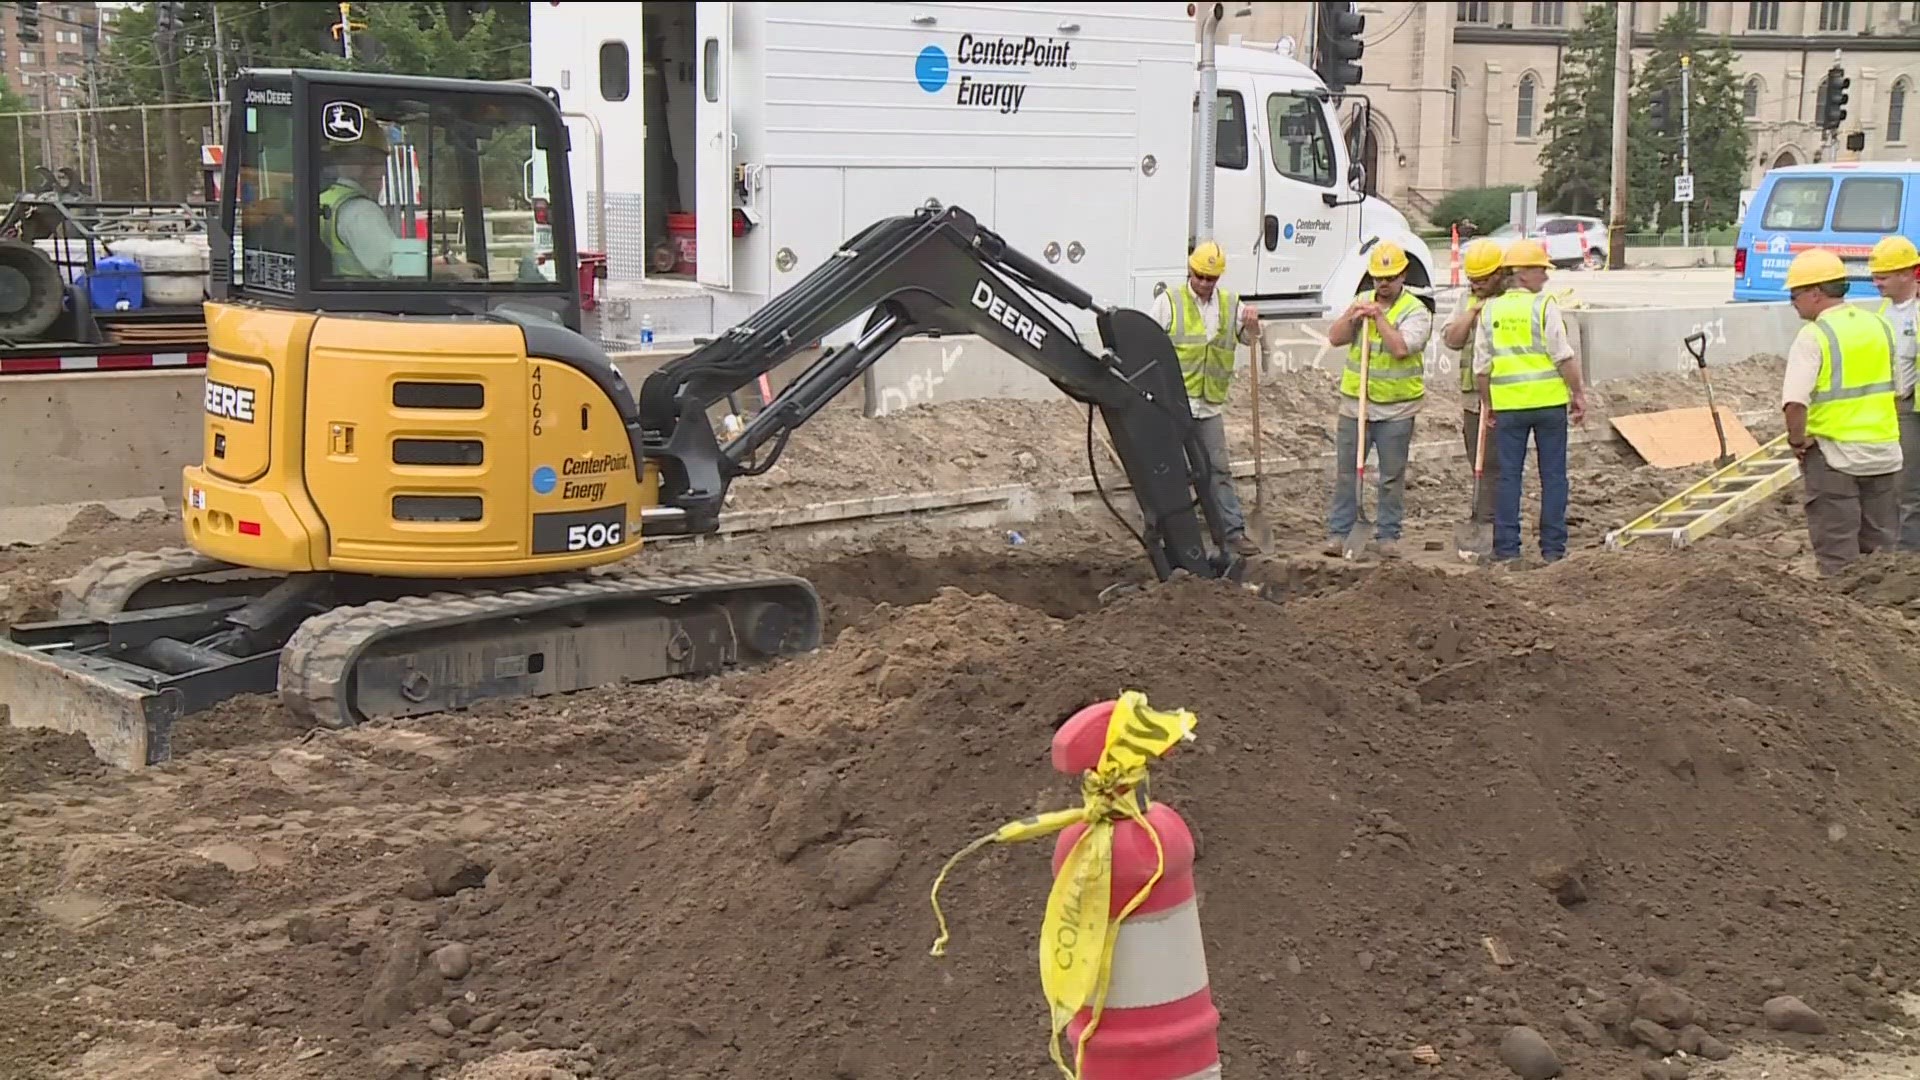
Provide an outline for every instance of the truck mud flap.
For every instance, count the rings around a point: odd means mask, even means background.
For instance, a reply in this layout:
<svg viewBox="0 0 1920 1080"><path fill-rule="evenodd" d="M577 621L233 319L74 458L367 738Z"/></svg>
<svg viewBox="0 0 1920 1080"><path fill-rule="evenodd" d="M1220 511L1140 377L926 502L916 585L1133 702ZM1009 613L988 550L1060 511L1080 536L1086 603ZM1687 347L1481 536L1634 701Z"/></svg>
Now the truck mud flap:
<svg viewBox="0 0 1920 1080"><path fill-rule="evenodd" d="M133 771L168 760L172 727L184 712L184 698L178 689L143 687L115 675L104 662L84 654L62 650L41 650L0 638L0 717L14 728L39 728L84 735L100 761Z"/></svg>

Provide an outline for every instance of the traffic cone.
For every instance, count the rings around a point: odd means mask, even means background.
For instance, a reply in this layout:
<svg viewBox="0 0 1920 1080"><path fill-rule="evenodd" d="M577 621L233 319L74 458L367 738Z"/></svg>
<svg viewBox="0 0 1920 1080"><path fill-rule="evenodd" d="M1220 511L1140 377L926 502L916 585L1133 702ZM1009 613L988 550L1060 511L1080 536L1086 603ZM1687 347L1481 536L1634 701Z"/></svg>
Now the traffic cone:
<svg viewBox="0 0 1920 1080"><path fill-rule="evenodd" d="M1217 1036L1220 1018L1211 996L1193 873L1195 850L1192 833L1180 815L1164 802L1153 801L1144 814L1152 833L1128 817L1113 823L1110 918L1117 918L1160 868L1161 878L1116 928L1107 995L1103 1010L1077 1064L1080 1080L1217 1080L1221 1076ZM1057 771L1077 777L1099 765L1107 743L1109 723L1117 703L1110 700L1081 709L1057 731L1051 757ZM1059 834L1052 863L1056 876L1087 825L1077 823ZM1066 1045L1077 1046L1091 1019L1091 1010L1082 1008L1066 1028ZM1164 861L1156 854L1153 834L1157 834Z"/></svg>

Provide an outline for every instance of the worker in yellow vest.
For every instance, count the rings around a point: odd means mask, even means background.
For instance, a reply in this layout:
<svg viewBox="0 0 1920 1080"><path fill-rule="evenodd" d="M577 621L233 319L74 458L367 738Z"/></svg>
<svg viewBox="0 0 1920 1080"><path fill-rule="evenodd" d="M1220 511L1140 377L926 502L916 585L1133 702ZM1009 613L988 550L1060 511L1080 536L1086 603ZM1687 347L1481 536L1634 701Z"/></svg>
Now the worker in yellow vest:
<svg viewBox="0 0 1920 1080"><path fill-rule="evenodd" d="M1343 555L1347 534L1356 526L1361 495L1352 465L1364 452L1377 453L1377 520L1372 545L1380 557L1396 558L1402 530L1406 471L1416 417L1424 402L1425 349L1432 332L1432 314L1429 307L1404 286L1409 260L1402 246L1381 239L1369 253L1368 272L1374 287L1361 292L1328 329L1328 343L1348 346L1348 355L1340 383L1334 495L1328 518L1328 555ZM1370 340L1366 388L1367 450L1358 448L1362 333Z"/></svg>
<svg viewBox="0 0 1920 1080"><path fill-rule="evenodd" d="M1785 282L1794 311L1806 322L1789 348L1781 402L1789 443L1802 463L1807 523L1818 572L1831 577L1863 553L1892 549L1898 541L1900 485L1903 458L1896 402L1894 334L1887 319L1844 300L1850 287L1846 267L1837 254L1823 247L1798 253L1789 266Z"/></svg>
<svg viewBox="0 0 1920 1080"><path fill-rule="evenodd" d="M1502 263L1503 253L1497 242L1480 237L1467 244L1462 259L1469 290L1466 301L1459 305L1441 333L1443 345L1459 353L1459 386L1462 396L1462 432L1465 449L1470 466L1479 450L1479 428L1482 415L1480 398L1474 375L1474 328L1480 310L1486 303L1507 291L1511 275ZM1498 480L1498 454L1489 432L1478 495L1470 519L1474 524L1490 526L1493 522L1494 493Z"/></svg>
<svg viewBox="0 0 1920 1080"><path fill-rule="evenodd" d="M1224 515L1227 544L1236 554L1253 555L1261 550L1247 535L1242 507L1233 484L1224 415L1235 370L1237 344L1251 344L1259 331L1258 315L1231 291L1218 287L1227 266L1220 245L1210 240L1200 243L1188 257L1189 275L1182 284L1155 297L1152 316L1168 331L1181 365L1191 414L1195 418L1208 455L1209 479Z"/></svg>
<svg viewBox="0 0 1920 1080"><path fill-rule="evenodd" d="M1569 425L1584 422L1586 402L1580 362L1572 347L1558 303L1543 293L1551 263L1541 242L1524 237L1510 243L1501 264L1511 272L1512 288L1482 306L1475 330L1474 369L1483 407L1493 410L1495 428L1489 436L1498 458L1499 481L1496 487L1493 563L1512 565L1521 558L1520 502L1527 444L1533 441L1542 488L1538 530L1541 558L1550 563L1565 557L1568 539L1566 517L1568 499L1567 456Z"/></svg>
<svg viewBox="0 0 1920 1080"><path fill-rule="evenodd" d="M1903 551L1920 550L1920 416L1915 409L1916 357L1920 344L1915 335L1920 315L1920 251L1907 237L1896 234L1885 237L1874 246L1867 267L1882 299L1875 312L1888 320L1894 335L1894 369L1903 464L1901 475L1900 514L1898 548Z"/></svg>
<svg viewBox="0 0 1920 1080"><path fill-rule="evenodd" d="M390 145L384 126L361 113L360 130L350 138L334 134L323 144L330 178L319 196L319 238L330 259L332 279L392 278L392 255L396 234L386 212L377 199L385 181Z"/></svg>

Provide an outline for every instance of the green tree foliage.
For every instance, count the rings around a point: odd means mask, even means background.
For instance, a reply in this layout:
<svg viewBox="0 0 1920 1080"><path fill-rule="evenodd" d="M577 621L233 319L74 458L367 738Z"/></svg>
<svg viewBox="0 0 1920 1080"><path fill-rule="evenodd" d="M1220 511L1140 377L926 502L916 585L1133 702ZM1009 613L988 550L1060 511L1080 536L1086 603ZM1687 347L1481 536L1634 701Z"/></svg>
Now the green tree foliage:
<svg viewBox="0 0 1920 1080"><path fill-rule="evenodd" d="M1592 216L1605 201L1610 185L1614 61L1616 24L1613 5L1590 5L1586 10L1584 24L1570 34L1560 74L1542 124L1550 139L1541 154L1542 175L1538 186L1541 208Z"/></svg>
<svg viewBox="0 0 1920 1080"><path fill-rule="evenodd" d="M354 18L367 25L353 33L353 59L346 59L334 30L339 8L331 3L241 2L226 0L218 5L227 78L247 67L308 67L494 79L522 79L530 75L529 4L484 1L355 3ZM220 96L212 1L191 0L174 4L175 26L169 51L158 2L135 3L121 10L115 38L99 57L92 101L100 107L214 101ZM140 112L130 109L102 116L99 134L103 194L116 198L183 197L196 189L199 148L209 135L218 142L212 109L148 110L143 124Z"/></svg>
<svg viewBox="0 0 1920 1080"><path fill-rule="evenodd" d="M1697 22L1682 8L1661 22L1651 54L1638 66L1631 99L1629 206L1636 222L1649 222L1657 206L1659 229L1678 227L1682 209L1672 201L1674 177L1681 173L1681 56L1690 57L1690 166L1694 179L1693 228L1728 224L1738 216L1739 196L1751 150L1751 134L1745 125L1739 81L1733 66L1735 55L1725 39L1710 45ZM1650 98L1660 87L1668 88L1671 105L1670 136L1656 133L1647 117Z"/></svg>
<svg viewBox="0 0 1920 1080"><path fill-rule="evenodd" d="M1461 189L1450 192L1437 201L1429 218L1437 228L1450 229L1453 225L1470 220L1479 235L1485 235L1508 223L1511 209L1510 196L1521 189L1517 184L1504 186Z"/></svg>

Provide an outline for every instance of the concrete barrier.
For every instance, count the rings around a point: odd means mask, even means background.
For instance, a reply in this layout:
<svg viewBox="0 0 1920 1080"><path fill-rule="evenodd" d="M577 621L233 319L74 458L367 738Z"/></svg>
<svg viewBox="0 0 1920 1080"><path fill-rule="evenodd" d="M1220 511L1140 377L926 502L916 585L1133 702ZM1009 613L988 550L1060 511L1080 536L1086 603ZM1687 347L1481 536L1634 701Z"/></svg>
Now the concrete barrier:
<svg viewBox="0 0 1920 1080"><path fill-rule="evenodd" d="M196 370L9 376L0 385L0 509L148 498L176 499L180 469L201 457L203 374ZM1569 310L1570 328L1592 381L1685 370L1691 364L1681 340L1695 331L1707 334L1709 364L1726 365L1757 355L1783 355L1800 325L1788 304L1780 303L1663 308L1585 308ZM1044 376L975 336L905 340L865 374L860 390L843 394L833 407L860 408L869 416L884 416L912 406L983 398L1059 400L1062 394ZM1266 328L1268 371L1337 371L1346 351L1326 344L1324 321L1273 323ZM613 357L636 390L648 372L686 350L664 349ZM817 350L805 350L769 375L775 394L818 356ZM1442 349L1429 355L1430 380L1451 387L1457 360ZM1244 373L1251 352L1242 348L1238 357Z"/></svg>
<svg viewBox="0 0 1920 1080"><path fill-rule="evenodd" d="M1693 333L1705 334L1708 367L1728 365L1759 356L1784 356L1802 324L1789 303L1778 303L1659 308L1585 308L1568 311L1569 330L1588 379L1597 382L1657 373L1693 370L1695 365L1683 341Z"/></svg>
<svg viewBox="0 0 1920 1080"><path fill-rule="evenodd" d="M911 339L902 341L866 371L862 381L866 417L886 416L915 406L978 399L1058 400L1062 392L1039 372L975 335Z"/></svg>

